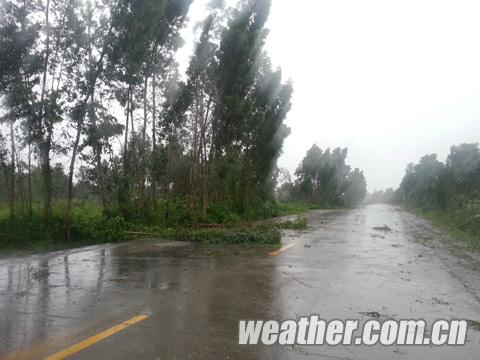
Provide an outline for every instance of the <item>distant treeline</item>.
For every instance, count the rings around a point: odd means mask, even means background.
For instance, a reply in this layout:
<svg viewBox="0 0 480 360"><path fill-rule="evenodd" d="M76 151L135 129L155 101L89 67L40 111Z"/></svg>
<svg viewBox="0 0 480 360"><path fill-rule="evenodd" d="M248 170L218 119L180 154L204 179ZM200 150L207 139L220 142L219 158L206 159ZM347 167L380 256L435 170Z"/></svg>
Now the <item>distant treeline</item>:
<svg viewBox="0 0 480 360"><path fill-rule="evenodd" d="M75 199L88 198L98 201L105 216L169 225L197 222L221 222L233 219L272 216L275 210L276 163L289 130L283 122L291 105L292 84L283 82L281 70L273 69L264 48L270 0L241 0L236 8L227 8L222 0L208 2L208 16L197 25L197 38L184 81L178 69L176 54L182 42L179 34L186 21L191 0L109 0L98 2L83 0L2 0L0 12L0 114L3 125L0 129L0 200L8 204L10 219L32 216L37 202L42 201L42 215L46 226L52 226L56 200L61 200L66 240L70 238ZM63 165L52 165L62 158Z"/></svg>
<svg viewBox="0 0 480 360"><path fill-rule="evenodd" d="M478 144L463 144L456 146L452 146L445 163L438 161L436 154L426 155L416 164L407 165L406 173L398 190L398 200L405 205L426 210L454 210L466 207L479 202L480 196L480 153Z"/></svg>
<svg viewBox="0 0 480 360"><path fill-rule="evenodd" d="M433 154L423 156L417 164L409 164L404 177L399 187L396 191L389 189L383 192L377 192L370 195L367 201L376 202L395 203L412 209L416 209L453 228L461 231L475 239L476 243L480 244L480 151L477 143L452 146L445 163L437 160L437 155Z"/></svg>
<svg viewBox="0 0 480 360"><path fill-rule="evenodd" d="M356 168L352 170L350 166L345 163L348 152L346 148L341 148L321 150L317 145L313 145L307 152L304 158L295 172L296 179L293 182L289 174L284 171L283 182L277 191L278 198L283 201L302 201L314 204L320 207L325 207L329 208L338 207L353 207L359 205L363 200L366 194L366 181L362 171Z"/></svg>

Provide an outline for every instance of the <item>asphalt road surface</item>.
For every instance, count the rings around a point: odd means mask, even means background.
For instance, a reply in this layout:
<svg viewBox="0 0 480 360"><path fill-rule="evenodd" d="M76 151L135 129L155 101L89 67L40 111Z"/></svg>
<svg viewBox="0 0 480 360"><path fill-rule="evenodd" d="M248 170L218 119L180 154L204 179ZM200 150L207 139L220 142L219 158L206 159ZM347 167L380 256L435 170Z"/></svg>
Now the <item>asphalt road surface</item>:
<svg viewBox="0 0 480 360"><path fill-rule="evenodd" d="M183 243L148 240L83 248L24 257L12 257L0 259L0 358L39 359L55 354L53 359L173 359L480 359L480 328L473 326L469 328L466 346L288 346L238 346L238 320L243 319L294 319L304 315L318 314L324 319L359 319L364 321L374 314L380 318L407 319L423 318L429 323L436 319L457 319L480 320L480 255L465 250L462 244L431 228L428 223L393 206L373 205L350 211L310 211L308 229L304 231L288 231L282 241L282 252L270 246L199 246ZM385 225L392 231L379 231L372 228Z"/></svg>

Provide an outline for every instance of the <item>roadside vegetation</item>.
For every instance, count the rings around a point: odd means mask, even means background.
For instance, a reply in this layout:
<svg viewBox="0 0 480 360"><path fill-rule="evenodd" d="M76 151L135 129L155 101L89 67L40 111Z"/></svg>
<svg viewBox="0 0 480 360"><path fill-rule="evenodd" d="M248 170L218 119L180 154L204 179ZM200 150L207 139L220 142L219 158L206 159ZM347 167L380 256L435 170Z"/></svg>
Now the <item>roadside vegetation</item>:
<svg viewBox="0 0 480 360"><path fill-rule="evenodd" d="M281 227L276 224L248 225L243 224L226 227L222 227L198 229L192 228L168 229L159 229L155 233L155 229L151 229L158 237L178 241L184 241L196 243L211 244L225 243L230 244L252 244L275 245L280 243L281 237Z"/></svg>
<svg viewBox="0 0 480 360"><path fill-rule="evenodd" d="M49 250L75 246L124 241L139 238L152 238L210 244L224 243L235 244L262 244L273 245L280 244L282 229L303 230L307 228L307 219L300 216L292 220L276 219L269 219L258 221L249 221L236 219L221 223L193 223L189 221L179 222L152 221L148 223L142 220L126 220L120 215L103 215L101 205L90 202L76 203L72 215L72 227L71 231L72 241L68 243L63 241L64 231L64 206L59 203L55 204L50 228L45 227L41 211L35 211L30 215L26 216L18 215L12 220L8 213L8 208L4 207L0 213L0 232L1 236L0 249L7 250L25 249L30 250ZM171 217L180 219L181 213Z"/></svg>
<svg viewBox="0 0 480 360"><path fill-rule="evenodd" d="M284 216L301 214L311 210L319 209L319 206L314 204L300 201L289 201L287 202L278 202L277 207L276 216Z"/></svg>
<svg viewBox="0 0 480 360"><path fill-rule="evenodd" d="M53 207L51 219L49 226L45 225L42 211L40 206L35 206L31 214L18 213L12 218L9 213L9 209L5 207L0 211L0 249L16 249L25 248L37 250L53 249L71 246L85 245L124 240L128 238L123 231L128 228L128 224L121 216L104 216L99 205L89 202L76 205L72 214L71 242L63 242L65 229L64 204L56 203Z"/></svg>
<svg viewBox="0 0 480 360"><path fill-rule="evenodd" d="M298 219L292 220L285 220L277 223L277 226L282 229L301 230L307 229L307 225L308 221L306 217L300 217L300 216L296 218Z"/></svg>
<svg viewBox="0 0 480 360"><path fill-rule="evenodd" d="M348 149L341 148L321 150L317 145L313 145L307 152L295 172L295 180L292 180L287 171L283 170L282 183L277 190L277 197L282 201L287 202L281 211L287 215L290 208L294 212L310 208L350 208L355 207L362 203L367 193L367 185L363 172L356 168L352 170L350 166L346 164Z"/></svg>
<svg viewBox="0 0 480 360"><path fill-rule="evenodd" d="M397 191L389 190L372 194L367 200L373 202L397 203L431 220L433 224L449 232L456 237L463 239L473 248L480 249L480 150L477 143L452 146L445 162L438 161L436 154L425 155L418 163L408 165L405 175Z"/></svg>
<svg viewBox="0 0 480 360"><path fill-rule="evenodd" d="M6 0L1 3L0 43L0 247L71 245L123 240L139 229L159 228L179 239L191 241L278 242L278 226L251 228L244 223L276 216L279 212L274 195L277 178L276 163L289 130L283 122L291 106L292 83L282 81L282 70L273 68L264 49L270 0L243 0L234 8L227 7L223 1L210 1L207 17L197 24L195 45L185 76L180 73L175 54L182 43L180 32L185 25L192 0L111 0L100 2L77 0L58 1L54 0L32 1ZM193 229L194 224L228 225L228 228Z"/></svg>
<svg viewBox="0 0 480 360"><path fill-rule="evenodd" d="M435 224L439 224L443 227L468 240L473 247L480 249L480 150L477 144L463 144L456 146L452 146L445 163L439 161L435 154L423 156L417 164L412 164L408 166L403 180L397 192L398 201L408 208L412 208L421 212Z"/></svg>

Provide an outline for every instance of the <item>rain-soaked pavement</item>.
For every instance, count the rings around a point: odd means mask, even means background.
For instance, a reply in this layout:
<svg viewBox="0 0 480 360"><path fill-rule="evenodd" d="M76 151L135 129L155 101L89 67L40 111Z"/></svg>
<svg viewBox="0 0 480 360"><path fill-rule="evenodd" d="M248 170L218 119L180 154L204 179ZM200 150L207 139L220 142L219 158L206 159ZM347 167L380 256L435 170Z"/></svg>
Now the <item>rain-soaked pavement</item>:
<svg viewBox="0 0 480 360"><path fill-rule="evenodd" d="M68 359L369 359L480 359L480 330L469 329L466 346L409 346L287 346L238 346L238 319L294 319L303 315L318 314L324 319L368 319L367 312L377 312L384 318L423 318L429 323L436 318L480 320L480 255L469 253L423 221L396 208L384 205L374 205L351 211L316 211L309 213L309 225L306 231L287 233L283 240L284 245L296 244L275 256L268 255L274 248L266 246L196 246L191 244L148 240L78 249L0 260L0 358L41 359L137 315L148 314L148 318L78 352ZM388 225L393 231L376 231L372 227Z"/></svg>

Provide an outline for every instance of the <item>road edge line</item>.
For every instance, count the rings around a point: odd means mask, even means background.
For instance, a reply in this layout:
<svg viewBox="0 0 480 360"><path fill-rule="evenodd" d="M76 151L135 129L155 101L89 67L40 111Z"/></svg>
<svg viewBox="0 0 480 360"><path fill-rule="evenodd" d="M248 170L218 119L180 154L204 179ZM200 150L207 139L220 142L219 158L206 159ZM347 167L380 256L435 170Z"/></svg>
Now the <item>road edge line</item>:
<svg viewBox="0 0 480 360"><path fill-rule="evenodd" d="M274 256L278 255L283 252L297 244L300 240L297 240L292 243L283 247L267 254L270 256Z"/></svg>
<svg viewBox="0 0 480 360"><path fill-rule="evenodd" d="M110 328L100 332L84 340L72 345L69 347L51 355L43 359L46 360L61 360L95 344L119 332L148 318L148 315L141 314L121 323Z"/></svg>

